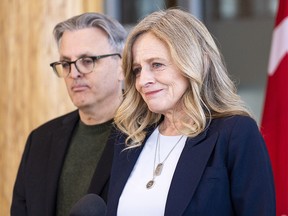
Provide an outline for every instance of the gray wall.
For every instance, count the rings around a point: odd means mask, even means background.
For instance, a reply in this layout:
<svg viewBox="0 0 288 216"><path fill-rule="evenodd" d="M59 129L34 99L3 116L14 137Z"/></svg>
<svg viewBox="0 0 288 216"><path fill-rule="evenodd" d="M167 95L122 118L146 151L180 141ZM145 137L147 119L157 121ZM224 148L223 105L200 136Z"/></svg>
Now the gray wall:
<svg viewBox="0 0 288 216"><path fill-rule="evenodd" d="M228 70L232 77L236 81L239 93L255 115L256 119L260 123L265 92L267 76L267 70L272 34L274 23L274 19L250 19L248 20L233 20L209 23L208 27L210 31L214 36L223 55L227 65Z"/></svg>

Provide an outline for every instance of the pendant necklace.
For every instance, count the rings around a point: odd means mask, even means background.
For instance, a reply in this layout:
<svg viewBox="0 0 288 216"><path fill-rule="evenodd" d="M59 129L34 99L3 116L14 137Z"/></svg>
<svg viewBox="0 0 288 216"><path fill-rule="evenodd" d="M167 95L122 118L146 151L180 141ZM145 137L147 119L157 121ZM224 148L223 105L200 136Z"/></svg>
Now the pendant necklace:
<svg viewBox="0 0 288 216"><path fill-rule="evenodd" d="M155 151L154 159L153 172L152 179L148 181L147 185L146 183L146 188L149 189L151 189L155 183L155 178L158 176L160 176L164 166L165 161L166 161L172 152L176 147L183 137L183 135L182 135L173 147L169 152L165 158L161 163L160 158L160 131L158 131L157 141ZM156 167L156 163L157 151L158 153L159 162Z"/></svg>

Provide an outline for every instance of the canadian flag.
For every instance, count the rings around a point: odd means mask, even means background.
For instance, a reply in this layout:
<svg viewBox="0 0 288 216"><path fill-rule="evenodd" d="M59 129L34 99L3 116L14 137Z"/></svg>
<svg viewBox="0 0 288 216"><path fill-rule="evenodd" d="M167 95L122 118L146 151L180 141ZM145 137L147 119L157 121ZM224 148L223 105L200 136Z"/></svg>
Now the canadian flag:
<svg viewBox="0 0 288 216"><path fill-rule="evenodd" d="M288 0L279 0L278 9L275 25L272 37L272 41L268 69L268 76L266 94L261 125L261 131L267 145L272 165L274 175L276 191L276 216L288 216Z"/></svg>

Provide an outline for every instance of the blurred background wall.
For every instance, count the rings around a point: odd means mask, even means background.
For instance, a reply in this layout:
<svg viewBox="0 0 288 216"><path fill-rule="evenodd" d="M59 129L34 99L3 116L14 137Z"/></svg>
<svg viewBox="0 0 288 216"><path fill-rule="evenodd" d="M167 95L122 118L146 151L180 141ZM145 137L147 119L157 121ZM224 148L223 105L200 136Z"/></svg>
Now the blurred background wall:
<svg viewBox="0 0 288 216"><path fill-rule="evenodd" d="M159 9L177 6L189 11L203 21L214 36L225 58L229 72L236 82L240 94L254 113L256 120L260 122L266 83L266 76L272 32L277 4L277 0L24 0L0 0L0 21L1 26L0 41L0 71L2 79L0 86L1 93L0 104L0 216L9 215L13 186L26 139L30 131L48 120L75 109L71 103L65 88L64 81L56 77L50 68L49 63L58 59L57 48L52 35L53 27L59 22L72 16L89 11L103 12L117 19L125 25L128 30L142 17L151 12Z"/></svg>

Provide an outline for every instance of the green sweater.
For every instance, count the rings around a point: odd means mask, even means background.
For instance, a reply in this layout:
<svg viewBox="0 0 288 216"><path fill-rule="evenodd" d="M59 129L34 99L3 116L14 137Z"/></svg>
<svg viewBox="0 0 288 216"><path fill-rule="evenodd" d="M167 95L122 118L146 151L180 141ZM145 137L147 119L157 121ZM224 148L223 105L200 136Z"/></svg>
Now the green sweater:
<svg viewBox="0 0 288 216"><path fill-rule="evenodd" d="M75 129L65 160L62 170L58 185L57 205L56 216L68 216L71 208L82 196L86 194L96 167L104 148L110 132L112 124L112 120L98 125L86 125L80 121L78 125Z"/></svg>

